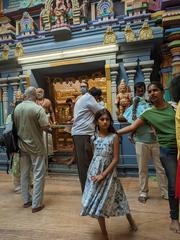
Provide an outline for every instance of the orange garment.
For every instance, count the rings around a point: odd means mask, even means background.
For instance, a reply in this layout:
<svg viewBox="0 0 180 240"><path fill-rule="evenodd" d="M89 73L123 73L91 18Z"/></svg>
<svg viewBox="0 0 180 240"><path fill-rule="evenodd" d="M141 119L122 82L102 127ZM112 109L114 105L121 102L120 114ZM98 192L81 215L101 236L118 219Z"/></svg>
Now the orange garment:
<svg viewBox="0 0 180 240"><path fill-rule="evenodd" d="M178 166L177 170L176 185L176 195L180 200L180 101L179 101L176 112L176 137L177 141L178 153Z"/></svg>

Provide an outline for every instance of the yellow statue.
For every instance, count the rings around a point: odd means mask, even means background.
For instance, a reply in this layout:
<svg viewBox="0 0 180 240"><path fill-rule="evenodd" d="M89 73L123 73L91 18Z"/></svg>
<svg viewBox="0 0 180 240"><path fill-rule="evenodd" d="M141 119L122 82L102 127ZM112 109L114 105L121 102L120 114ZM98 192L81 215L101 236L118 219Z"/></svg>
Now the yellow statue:
<svg viewBox="0 0 180 240"><path fill-rule="evenodd" d="M128 42L135 41L135 34L132 29L130 25L128 24L127 24L124 30L124 33L126 42Z"/></svg>
<svg viewBox="0 0 180 240"><path fill-rule="evenodd" d="M14 54L16 58L21 57L24 55L23 45L22 45L19 41L16 45L14 52Z"/></svg>
<svg viewBox="0 0 180 240"><path fill-rule="evenodd" d="M143 40L152 39L153 37L153 33L152 29L149 25L147 21L144 21L143 25L139 32L139 40Z"/></svg>
<svg viewBox="0 0 180 240"><path fill-rule="evenodd" d="M24 99L24 94L20 91L22 90L17 90L16 95L15 93L15 97L16 101L23 101Z"/></svg>
<svg viewBox="0 0 180 240"><path fill-rule="evenodd" d="M10 49L8 45L4 45L2 52L2 59L4 60L8 60L9 56L9 51Z"/></svg>
<svg viewBox="0 0 180 240"><path fill-rule="evenodd" d="M117 42L116 35L113 31L111 26L108 26L106 32L104 36L104 44L112 44Z"/></svg>
<svg viewBox="0 0 180 240"><path fill-rule="evenodd" d="M117 105L117 109L116 113L119 121L125 121L124 117L123 116L124 111L131 105L132 100L132 96L130 92L129 88L126 84L124 80L122 79L118 87L118 93L116 97L115 104Z"/></svg>

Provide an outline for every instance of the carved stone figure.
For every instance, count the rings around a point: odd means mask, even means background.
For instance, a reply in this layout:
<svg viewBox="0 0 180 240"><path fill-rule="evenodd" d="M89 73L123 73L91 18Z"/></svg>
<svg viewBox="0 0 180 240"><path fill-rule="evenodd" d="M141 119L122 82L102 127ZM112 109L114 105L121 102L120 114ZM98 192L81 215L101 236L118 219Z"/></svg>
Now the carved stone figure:
<svg viewBox="0 0 180 240"><path fill-rule="evenodd" d="M89 5L88 0L83 0L83 2L80 7L80 17L81 17L83 21L87 21L88 15L88 3Z"/></svg>
<svg viewBox="0 0 180 240"><path fill-rule="evenodd" d="M23 35L29 35L34 34L35 26L34 20L33 19L29 14L28 12L25 12L24 11L23 16L20 21L20 33Z"/></svg>
<svg viewBox="0 0 180 240"><path fill-rule="evenodd" d="M33 7L37 5L45 3L44 2L44 0L23 0L22 2L21 0L20 7L21 8L28 8Z"/></svg>
<svg viewBox="0 0 180 240"><path fill-rule="evenodd" d="M126 109L127 108L131 105L132 97L131 93L130 92L129 88L126 84L124 80L122 79L118 87L118 93L116 97L115 104L117 105L117 109L116 113L119 121L125 121L124 116L123 118L123 114Z"/></svg>
<svg viewBox="0 0 180 240"><path fill-rule="evenodd" d="M114 11L113 13L113 2L110 0L100 0L97 5L97 16L100 17L100 18L109 16L113 15Z"/></svg>
<svg viewBox="0 0 180 240"><path fill-rule="evenodd" d="M22 46L21 42L18 42L16 45L14 52L14 54L16 58L21 57L24 55L23 44Z"/></svg>
<svg viewBox="0 0 180 240"><path fill-rule="evenodd" d="M73 24L74 24L77 25L75 24L80 24L80 14L81 16L79 2L78 0L72 0L72 4L73 18Z"/></svg>
<svg viewBox="0 0 180 240"><path fill-rule="evenodd" d="M17 91L15 95L16 102L17 101L23 101L24 99L24 95L21 91L20 89L18 90Z"/></svg>
<svg viewBox="0 0 180 240"><path fill-rule="evenodd" d="M4 45L2 52L2 59L4 60L8 60L9 56L9 51L10 49L8 45Z"/></svg>
<svg viewBox="0 0 180 240"><path fill-rule="evenodd" d="M152 39L153 37L153 33L152 29L149 25L147 21L144 21L143 25L139 32L139 40L143 40Z"/></svg>
<svg viewBox="0 0 180 240"><path fill-rule="evenodd" d="M42 8L40 15L40 29L43 30L50 30L51 26L51 22L50 9L49 9L45 7L46 8Z"/></svg>
<svg viewBox="0 0 180 240"><path fill-rule="evenodd" d="M72 24L73 22L73 15L72 4L71 0L68 0L67 3L67 10L66 8L67 16L67 20L69 24Z"/></svg>
<svg viewBox="0 0 180 240"><path fill-rule="evenodd" d="M111 44L116 43L117 40L116 35L113 31L111 26L108 26L106 32L104 36L104 44Z"/></svg>
<svg viewBox="0 0 180 240"><path fill-rule="evenodd" d="M44 90L41 88L37 88L36 90L37 98L36 102L37 104L42 106L45 110L45 111L48 115L49 116L49 120L50 124L55 124L56 122L55 120L55 116L51 101L49 99L45 98L44 97Z"/></svg>
<svg viewBox="0 0 180 240"><path fill-rule="evenodd" d="M65 23L66 19L66 12L67 8L64 2L64 0L56 0L56 7L54 9L54 13L56 17L56 27L60 27L61 26Z"/></svg>
<svg viewBox="0 0 180 240"><path fill-rule="evenodd" d="M135 34L132 29L130 25L128 24L127 24L124 30L124 33L126 42L128 42L135 41Z"/></svg>

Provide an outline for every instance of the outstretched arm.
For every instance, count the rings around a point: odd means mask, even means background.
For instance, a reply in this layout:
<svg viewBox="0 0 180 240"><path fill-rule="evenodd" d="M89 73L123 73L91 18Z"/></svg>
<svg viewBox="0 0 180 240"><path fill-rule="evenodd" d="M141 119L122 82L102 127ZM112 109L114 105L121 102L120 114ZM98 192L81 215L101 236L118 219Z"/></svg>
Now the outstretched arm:
<svg viewBox="0 0 180 240"><path fill-rule="evenodd" d="M92 177L92 180L95 182L99 182L103 180L109 173L113 171L113 170L116 166L118 162L119 158L119 139L117 134L114 139L113 149L114 157L112 161L106 169L100 174Z"/></svg>
<svg viewBox="0 0 180 240"><path fill-rule="evenodd" d="M121 129L117 131L118 135L120 136L127 133L136 131L137 129L138 128L144 124L144 121L139 118L137 118L131 125Z"/></svg>

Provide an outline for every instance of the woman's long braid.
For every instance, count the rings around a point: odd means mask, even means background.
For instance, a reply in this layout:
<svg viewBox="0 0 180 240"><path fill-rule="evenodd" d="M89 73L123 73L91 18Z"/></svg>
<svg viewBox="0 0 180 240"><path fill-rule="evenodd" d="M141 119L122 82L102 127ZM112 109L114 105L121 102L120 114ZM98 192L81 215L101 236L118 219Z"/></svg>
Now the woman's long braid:
<svg viewBox="0 0 180 240"><path fill-rule="evenodd" d="M132 119L134 122L137 118L136 111L137 111L137 107L140 101L140 98L138 97L136 97L133 102L132 111Z"/></svg>

